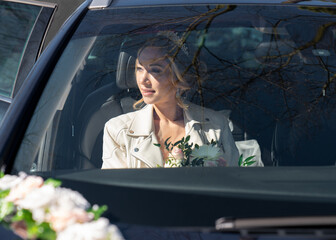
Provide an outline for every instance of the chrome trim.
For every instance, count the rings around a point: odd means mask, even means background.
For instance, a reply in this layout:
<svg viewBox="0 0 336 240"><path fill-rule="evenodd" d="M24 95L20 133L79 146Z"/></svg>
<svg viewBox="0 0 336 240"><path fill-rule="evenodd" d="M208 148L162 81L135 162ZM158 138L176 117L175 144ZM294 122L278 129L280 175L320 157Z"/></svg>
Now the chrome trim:
<svg viewBox="0 0 336 240"><path fill-rule="evenodd" d="M89 8L90 9L96 9L108 7L112 2L112 0L93 0L90 5Z"/></svg>
<svg viewBox="0 0 336 240"><path fill-rule="evenodd" d="M44 7L48 7L55 8L57 5L58 4L45 2L34 0L2 0L6 2L11 2L27 4L39 6Z"/></svg>
<svg viewBox="0 0 336 240"><path fill-rule="evenodd" d="M3 96L0 95L0 100L1 102L5 102L11 104L12 102L12 98Z"/></svg>

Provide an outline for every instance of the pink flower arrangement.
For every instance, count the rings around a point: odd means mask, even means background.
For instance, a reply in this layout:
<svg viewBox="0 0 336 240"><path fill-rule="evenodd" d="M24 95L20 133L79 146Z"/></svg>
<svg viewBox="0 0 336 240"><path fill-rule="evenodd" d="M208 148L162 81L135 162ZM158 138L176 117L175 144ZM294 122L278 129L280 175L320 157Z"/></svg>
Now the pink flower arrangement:
<svg viewBox="0 0 336 240"><path fill-rule="evenodd" d="M184 156L185 157L183 152L181 148L180 150L180 148L175 146L172 151L171 153L174 158L178 160L184 160Z"/></svg>
<svg viewBox="0 0 336 240"><path fill-rule="evenodd" d="M0 222L9 225L17 235L25 239L58 240L68 239L77 240L87 239L102 240L114 239L118 240L122 240L123 238L117 227L110 224L108 220L99 216L106 210L106 206L99 207L95 204L91 209L89 203L80 193L65 188L61 188L59 181L51 179L44 181L41 177L35 176L29 176L24 173L19 173L19 176L9 175L5 175L0 178ZM91 238L87 238L87 236L95 236Z"/></svg>

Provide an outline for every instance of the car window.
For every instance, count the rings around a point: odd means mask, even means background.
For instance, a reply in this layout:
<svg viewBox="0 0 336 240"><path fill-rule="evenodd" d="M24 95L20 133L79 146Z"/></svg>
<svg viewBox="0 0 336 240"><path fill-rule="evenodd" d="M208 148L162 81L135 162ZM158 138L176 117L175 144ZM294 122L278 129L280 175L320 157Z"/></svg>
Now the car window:
<svg viewBox="0 0 336 240"><path fill-rule="evenodd" d="M135 62L138 52L147 40L167 33L181 43L178 49L181 53L190 51L190 64L184 70L194 69L194 84L181 97L191 106L198 106L205 115L204 121L220 114L221 120L217 122L218 126L227 125L240 155L258 158L264 166L335 166L335 160L331 158L333 152L335 127L335 96L334 91L336 26L332 13L325 7L283 6L231 5L189 6L112 9L89 11L69 43L50 78L33 116L16 159L15 170L34 171L71 170L97 168L102 168L103 133L106 122L113 118L134 112L133 104L142 97L134 80ZM111 130L122 128L124 121L112 121ZM127 147L125 143L118 145L120 149ZM142 161L146 167L146 156Z"/></svg>
<svg viewBox="0 0 336 240"><path fill-rule="evenodd" d="M23 2L0 1L0 38L1 36L0 46L0 123L2 123L3 118L12 101L20 89L24 81L41 52L44 45L44 37L48 31L48 27L53 13L54 13L55 5L50 3L27 2Z"/></svg>
<svg viewBox="0 0 336 240"><path fill-rule="evenodd" d="M0 21L1 25L0 30L1 43L0 48L0 96L11 98L13 93L15 83L22 58L35 23L41 10L40 6L29 5L25 4L2 1L0 4Z"/></svg>

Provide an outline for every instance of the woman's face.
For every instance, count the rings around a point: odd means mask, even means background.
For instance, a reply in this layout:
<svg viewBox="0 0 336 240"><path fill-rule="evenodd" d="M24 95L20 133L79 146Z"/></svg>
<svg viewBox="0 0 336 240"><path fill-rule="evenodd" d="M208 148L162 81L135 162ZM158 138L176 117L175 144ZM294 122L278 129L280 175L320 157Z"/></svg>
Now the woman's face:
<svg viewBox="0 0 336 240"><path fill-rule="evenodd" d="M172 80L173 76L167 59L162 56L164 56L160 49L155 47L146 47L140 54L136 62L136 76L137 84L141 92L143 99L146 104L154 104L171 103L176 100L176 88L172 84Z"/></svg>

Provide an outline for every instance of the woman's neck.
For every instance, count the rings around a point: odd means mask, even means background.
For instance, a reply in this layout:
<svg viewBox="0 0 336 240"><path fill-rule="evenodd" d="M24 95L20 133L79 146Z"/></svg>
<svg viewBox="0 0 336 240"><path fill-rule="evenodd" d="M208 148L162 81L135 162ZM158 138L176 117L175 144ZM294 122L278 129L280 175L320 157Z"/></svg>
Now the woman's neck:
<svg viewBox="0 0 336 240"><path fill-rule="evenodd" d="M172 122L183 120L183 109L175 102L170 102L172 103L168 103L159 105L156 104L152 107L154 107L154 113L153 111L154 116L154 120L162 120Z"/></svg>

